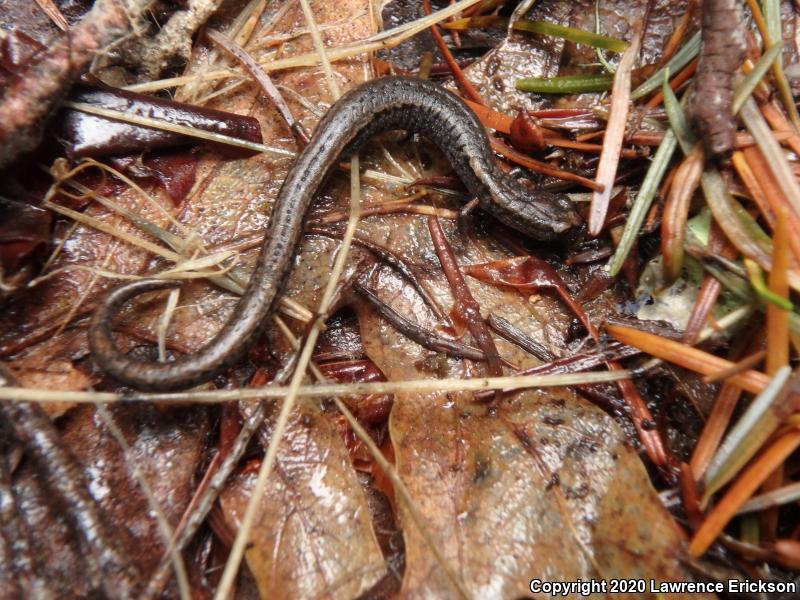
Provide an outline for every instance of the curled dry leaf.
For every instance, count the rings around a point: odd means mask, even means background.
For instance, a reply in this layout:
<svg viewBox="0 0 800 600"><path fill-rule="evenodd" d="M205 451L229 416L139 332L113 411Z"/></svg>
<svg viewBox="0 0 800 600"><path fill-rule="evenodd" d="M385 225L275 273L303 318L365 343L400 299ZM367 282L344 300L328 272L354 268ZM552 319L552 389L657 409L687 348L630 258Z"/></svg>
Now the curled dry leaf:
<svg viewBox="0 0 800 600"><path fill-rule="evenodd" d="M70 95L70 101L128 114L143 116L157 120L189 126L198 129L258 143L262 142L260 127L256 119L206 107L194 106L115 88L80 85ZM169 131L148 128L68 108L62 111L56 126L67 145L67 153L70 158L95 157L141 153L150 150L189 144L197 141L188 137ZM215 150L240 154L242 150L215 144Z"/></svg>
<svg viewBox="0 0 800 600"><path fill-rule="evenodd" d="M593 337L597 337L597 330L591 323L582 307L575 301L563 280L553 267L545 261L533 256L522 256L483 264L465 266L464 270L470 275L488 283L512 287L523 293L529 294L542 289L554 289L573 313L583 324Z"/></svg>
<svg viewBox="0 0 800 600"><path fill-rule="evenodd" d="M699 185L704 165L704 155L698 148L687 156L675 172L667 200L664 205L662 221L662 252L664 269L668 282L674 281L680 274L683 264L683 251L686 225L692 198Z"/></svg>

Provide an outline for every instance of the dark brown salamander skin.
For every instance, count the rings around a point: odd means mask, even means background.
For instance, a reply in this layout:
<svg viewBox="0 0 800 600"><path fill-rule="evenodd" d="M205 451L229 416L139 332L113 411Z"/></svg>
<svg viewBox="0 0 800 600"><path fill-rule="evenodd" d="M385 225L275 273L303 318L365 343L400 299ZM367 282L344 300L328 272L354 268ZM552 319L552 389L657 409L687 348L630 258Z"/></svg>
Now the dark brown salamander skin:
<svg viewBox="0 0 800 600"><path fill-rule="evenodd" d="M732 112L734 89L734 78L745 56L746 48L742 24L741 0L702 0L702 46L695 82L695 90L692 102L693 119L709 155L715 158L721 158L730 154L735 144L736 121Z"/></svg>
<svg viewBox="0 0 800 600"><path fill-rule="evenodd" d="M168 363L144 362L122 354L115 346L110 325L112 317L125 302L144 292L178 285L160 280L143 280L122 286L112 292L94 314L89 331L90 348L96 363L120 382L141 390L167 391L192 387L208 380L237 362L264 327L290 270L296 246L301 238L305 215L332 168L340 158L355 152L379 132L397 129L418 133L433 141L447 157L469 191L480 200L481 206L507 225L540 240L554 239L580 223L580 218L566 196L524 189L505 176L497 166L483 127L470 109L453 94L428 81L404 77L388 77L370 81L344 95L321 120L309 144L298 158L281 187L272 212L269 228L248 286L230 318L215 337L197 353Z"/></svg>

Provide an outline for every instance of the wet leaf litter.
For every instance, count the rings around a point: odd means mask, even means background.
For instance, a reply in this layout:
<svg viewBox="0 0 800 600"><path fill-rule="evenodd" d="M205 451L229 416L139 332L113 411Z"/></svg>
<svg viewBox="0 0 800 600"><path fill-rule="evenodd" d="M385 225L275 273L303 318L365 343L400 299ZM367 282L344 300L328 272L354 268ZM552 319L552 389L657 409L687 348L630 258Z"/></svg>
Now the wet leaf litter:
<svg viewBox="0 0 800 600"><path fill-rule="evenodd" d="M0 192L25 219L2 236L4 312L0 348L9 371L4 400L42 401L59 440L50 457L84 469L75 484L98 517L128 533L86 555L87 521L77 513L58 516L36 477L36 451L8 412L2 491L17 511L2 526L11 566L2 580L12 595L47 589L68 576L67 596L112 592L100 575L126 572L132 595L271 597L522 596L530 580L633 579L687 582L753 578L786 583L794 578L792 485L794 477L794 311L794 188L795 108L786 106L788 79L774 61L794 62L794 42L772 51L795 18L776 2L748 3L740 27L749 35L747 59L723 101L740 102L742 119L725 125L731 150L706 155L700 180L684 175L704 118L692 105L694 75L708 69L707 26L697 2L610 4L461 2L454 5L390 2L381 18L360 2L299 4L253 1L184 9L226 36L222 46L189 28L137 67L135 39L92 64L92 75L110 86L208 111L216 110L223 137L194 142L192 121L172 120L173 148L143 144L87 153L95 163L61 151L60 112L44 122L44 141L34 154L22 155ZM155 274L183 281L179 295L151 294L128 304L113 324L117 345L142 360L168 360L198 351L223 324L252 272L276 193L304 140L340 93L387 71L431 78L464 95L467 81L478 93L467 98L490 129L494 149L527 168L501 163L520 187L566 193L586 217L599 164L612 147L620 154L598 236L566 236L560 243L538 244L463 203L469 199L446 162L422 136L382 135L360 154L359 219L350 243L351 168L343 161L315 202L272 323L242 361L200 389L175 395L182 405L140 404L148 395L120 388L95 365L86 345L86 321L105 294L128 278ZM306 384L345 383L334 395L299 397L276 444L281 402L245 400L245 393L287 384L331 278L331 269L343 245L349 245L307 371ZM533 389L469 392L456 383L517 374L542 376ZM51 7L28 21L35 56L55 34ZM425 21L414 38L391 49L427 12L443 26L445 47L431 43ZM276 111L263 77L229 51L233 43L254 59L286 102ZM151 133L161 115L149 108L117 123ZM50 527L52 558L40 562L36 531ZM623 116L612 101L620 85L629 85L631 102ZM2 63L12 79L29 75L24 57ZM642 37L631 67L619 62L634 34ZM588 368L571 388L546 379ZM127 406L83 406L94 397L131 401ZM524 92L521 79L546 81L546 93ZM159 4L155 15L169 23L182 12ZM80 7L62 7L68 27L81 20ZM219 405L214 393L239 390L241 399ZM86 102L70 97L63 106L74 119ZM743 505L763 497L759 512L734 516ZM271 443L275 453L263 487L258 484ZM80 118L114 119L109 106ZM256 119L259 138L229 129L236 122L251 131ZM130 564L122 569L108 558L113 549ZM250 502L259 516L242 532ZM331 61L329 73L318 51L321 40ZM522 19L547 26L514 27ZM180 540L177 555L165 540Z"/></svg>

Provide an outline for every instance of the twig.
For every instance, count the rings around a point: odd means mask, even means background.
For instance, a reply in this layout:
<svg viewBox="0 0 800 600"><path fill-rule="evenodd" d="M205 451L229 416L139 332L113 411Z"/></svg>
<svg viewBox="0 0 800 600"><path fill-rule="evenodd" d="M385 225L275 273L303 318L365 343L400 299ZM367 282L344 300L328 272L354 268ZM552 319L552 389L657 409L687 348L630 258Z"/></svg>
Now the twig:
<svg viewBox="0 0 800 600"><path fill-rule="evenodd" d="M355 281L354 289L362 295L379 314L401 333L425 348L457 358L464 358L475 361L486 361L486 354L481 350L435 334L413 323L408 319L395 311L389 305L385 303L370 289Z"/></svg>
<svg viewBox="0 0 800 600"><path fill-rule="evenodd" d="M502 374L501 360L497 349L488 327L481 314L479 305L473 296L460 270L455 256L448 242L437 217L431 215L428 219L428 226L434 246L445 276L451 287L455 302L455 309L466 324L475 342L479 346L486 356L488 373L492 376L498 376ZM497 394L495 400L500 400L501 394Z"/></svg>

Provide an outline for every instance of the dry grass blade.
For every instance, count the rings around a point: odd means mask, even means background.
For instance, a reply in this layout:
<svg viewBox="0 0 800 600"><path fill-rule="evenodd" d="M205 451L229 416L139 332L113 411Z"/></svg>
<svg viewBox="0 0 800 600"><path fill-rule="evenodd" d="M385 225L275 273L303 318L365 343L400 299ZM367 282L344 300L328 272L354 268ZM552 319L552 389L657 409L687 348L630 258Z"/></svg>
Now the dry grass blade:
<svg viewBox="0 0 800 600"><path fill-rule="evenodd" d="M158 352L158 360L161 362L167 362L166 343L166 339L169 326L171 320L177 307L178 302L180 295L180 289L173 289L168 292L167 301L161 315L156 329Z"/></svg>
<svg viewBox="0 0 800 600"><path fill-rule="evenodd" d="M331 66L331 60L327 49L325 48L318 25L315 19L308 0L299 0L317 55L319 64L321 65L326 76L327 82L334 100L338 100L341 95L341 91L338 83Z"/></svg>
<svg viewBox="0 0 800 600"><path fill-rule="evenodd" d="M110 224L80 212L59 205L46 200L43 205L53 211L68 217L80 223L121 239L126 242L143 249L157 256L160 256L174 262L178 262L182 259L179 254L144 239L132 235L125 232L121 232Z"/></svg>
<svg viewBox="0 0 800 600"><path fill-rule="evenodd" d="M65 18L53 0L35 0L37 5L42 9L56 26L62 31L66 31L69 29L69 25Z"/></svg>
<svg viewBox="0 0 800 600"><path fill-rule="evenodd" d="M237 59L249 73L259 84L289 128L298 135L304 136L303 141L308 142L308 136L293 116L290 109L269 76L248 53L232 40L223 34L213 29L206 29L206 35L215 43L223 48Z"/></svg>
<svg viewBox="0 0 800 600"><path fill-rule="evenodd" d="M174 227L183 234L191 238L192 234L160 203L134 181L118 170L110 166L90 158L84 158L79 161L78 165L65 173L61 172L58 159L53 165L50 170L51 175L55 178L57 186L62 187L68 185L80 193L82 198L87 197L97 201L115 212L122 215L148 233L160 239L179 252L186 248L188 244L178 236L155 224L142 218L137 214L123 207L111 199L97 193L93 190L77 181L74 176L89 168L96 168L100 170L102 175L110 174L127 185L160 214ZM60 193L73 196L62 189Z"/></svg>
<svg viewBox="0 0 800 600"><path fill-rule="evenodd" d="M736 512L737 516L748 513L777 507L782 505L796 502L800 500L800 482L796 482L770 491L750 499Z"/></svg>
<svg viewBox="0 0 800 600"><path fill-rule="evenodd" d="M623 54L614 77L608 121L595 181L603 187L603 192L593 192L589 220L589 233L593 236L598 236L603 227L614 183L623 143L630 102L631 71L638 55L642 31L637 27L630 45Z"/></svg>
<svg viewBox="0 0 800 600"><path fill-rule="evenodd" d="M175 267L161 272L156 277L183 279L192 278L206 278L219 287L238 295L243 293L247 283L232 272L233 262L218 270L201 270L218 266L238 253L233 249L210 252L205 249L198 234L175 219L169 211L131 179L115 169L91 159L84 159L74 168L65 172L56 167L58 160L51 171L56 181L47 194L44 205L52 210L73 218L77 222L97 229L176 263ZM168 220L182 235L177 235L123 207L116 202L75 181L74 176L89 167L98 168L103 174L109 173L127 185ZM102 222L87 215L50 202L49 198L54 197L57 192L72 197L76 197L62 188L68 185L81 193L80 199L91 198L116 213L124 217L144 232L163 241L174 252L110 226L98 227ZM102 276L122 279L137 278L114 272L91 269ZM31 281L29 285L34 285L53 276L54 271ZM287 299L281 299L282 307L292 312ZM308 319L301 311L298 315L304 320ZM184 259L185 255L192 255L192 258ZM76 269L81 267L73 266L68 269Z"/></svg>
<svg viewBox="0 0 800 600"><path fill-rule="evenodd" d="M462 0L430 15L379 33L356 42L330 49L326 52L328 59L333 62L380 50L392 48L429 27L440 22L481 1L482 0ZM197 75L189 75L129 86L125 89L141 92L150 92L187 84L200 80L209 81L241 76L240 74L226 68ZM264 70L269 72L301 67L316 66L319 62L319 55L315 52L288 58L267 61L261 65Z"/></svg>
<svg viewBox="0 0 800 600"><path fill-rule="evenodd" d="M73 271L85 272L109 279L116 280L131 281L141 279L141 275L122 273L98 267L91 267L83 265L67 265L49 272L32 280L26 286L30 288L35 287L43 282L63 274ZM171 280L198 279L212 279L226 274L234 266L232 264L222 269L210 271L196 271L193 266L182 266L152 274L148 274L148 278ZM218 257L208 257L216 261ZM235 256L229 253L228 257ZM187 261L189 265L193 261ZM220 255L220 259L225 260ZM103 267L108 265L103 263Z"/></svg>
<svg viewBox="0 0 800 600"><path fill-rule="evenodd" d="M506 376L502 377L461 379L430 379L384 382L333 384L301 386L297 388L297 394L302 397L363 396L378 394L449 392L461 392L502 389L509 391L542 387L564 387L613 382L632 377L629 370L612 372L587 372L551 375ZM269 388L165 393L134 393L122 394L103 392L58 391L15 387L0 387L0 400L14 400L44 403L65 402L86 403L147 402L182 403L186 402L212 404L238 400L246 402L267 399L284 400L290 388L277 386Z"/></svg>
<svg viewBox="0 0 800 600"><path fill-rule="evenodd" d="M234 19L224 33L239 46L243 47L247 44L259 24L265 32L271 29L290 7L289 3L284 3L283 7L277 10L265 22L261 19L269 0L250 0ZM206 91L203 81L196 81L178 90L175 96L176 100L193 104L201 105L208 101L209 96L213 97L219 90L206 95L203 99L200 94ZM200 70L207 70L216 64L220 57L220 52L215 48L211 48L208 53L206 65ZM234 88L242 84L245 79L241 79L233 83Z"/></svg>

